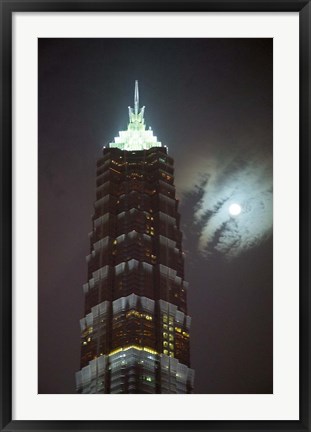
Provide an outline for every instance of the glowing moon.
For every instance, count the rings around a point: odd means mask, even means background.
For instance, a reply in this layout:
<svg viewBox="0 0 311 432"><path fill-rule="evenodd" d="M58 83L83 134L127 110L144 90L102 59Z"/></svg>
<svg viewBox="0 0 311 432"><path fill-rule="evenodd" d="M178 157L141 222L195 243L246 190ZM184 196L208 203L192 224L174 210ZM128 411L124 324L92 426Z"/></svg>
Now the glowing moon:
<svg viewBox="0 0 311 432"><path fill-rule="evenodd" d="M230 205L229 210L230 215L235 216L239 215L241 212L241 206L239 205L240 204L234 203Z"/></svg>

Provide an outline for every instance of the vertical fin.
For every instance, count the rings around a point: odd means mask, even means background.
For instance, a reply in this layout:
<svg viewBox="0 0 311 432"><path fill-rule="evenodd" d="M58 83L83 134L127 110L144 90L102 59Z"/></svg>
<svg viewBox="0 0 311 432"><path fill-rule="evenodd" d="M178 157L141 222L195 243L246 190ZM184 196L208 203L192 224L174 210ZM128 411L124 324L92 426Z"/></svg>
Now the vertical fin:
<svg viewBox="0 0 311 432"><path fill-rule="evenodd" d="M137 115L139 111L139 95L138 80L136 80L135 83L134 100L134 111L135 115Z"/></svg>

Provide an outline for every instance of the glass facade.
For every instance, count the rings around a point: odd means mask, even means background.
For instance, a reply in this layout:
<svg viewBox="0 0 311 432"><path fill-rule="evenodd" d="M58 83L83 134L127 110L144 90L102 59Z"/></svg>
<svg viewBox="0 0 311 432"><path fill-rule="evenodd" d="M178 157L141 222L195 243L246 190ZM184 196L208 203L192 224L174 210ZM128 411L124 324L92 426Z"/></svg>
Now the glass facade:
<svg viewBox="0 0 311 432"><path fill-rule="evenodd" d="M190 357L189 336L191 319L187 314L187 283L184 279L184 261L178 204L175 194L173 160L151 131L146 131L144 121L144 108L139 109L137 81L135 87L134 109L130 108L128 131L120 132L120 137L103 150L103 156L97 161L96 195L90 240L90 253L87 257L88 281L83 287L85 298L85 316L80 320L81 332L81 369L76 374L76 385L78 393L193 393L194 372L190 367Z"/></svg>

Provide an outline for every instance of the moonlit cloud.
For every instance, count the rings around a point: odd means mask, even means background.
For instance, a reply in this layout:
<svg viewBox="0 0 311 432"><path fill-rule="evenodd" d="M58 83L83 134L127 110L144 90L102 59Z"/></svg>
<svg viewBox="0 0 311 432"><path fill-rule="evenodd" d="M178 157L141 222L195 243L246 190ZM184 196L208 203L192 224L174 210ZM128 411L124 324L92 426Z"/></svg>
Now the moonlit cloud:
<svg viewBox="0 0 311 432"><path fill-rule="evenodd" d="M200 229L198 245L200 252L207 256L214 254L221 254L228 258L236 257L245 251L258 245L272 234L272 207L273 203L272 186L272 157L263 154L250 153L233 155L225 160L199 160L199 170L192 169L196 174L196 188L200 189L200 199L194 210L194 222ZM237 216L230 215L229 208L232 203L238 203L242 209L241 213ZM193 186L194 176L192 175L191 182ZM189 172L192 171L189 164Z"/></svg>

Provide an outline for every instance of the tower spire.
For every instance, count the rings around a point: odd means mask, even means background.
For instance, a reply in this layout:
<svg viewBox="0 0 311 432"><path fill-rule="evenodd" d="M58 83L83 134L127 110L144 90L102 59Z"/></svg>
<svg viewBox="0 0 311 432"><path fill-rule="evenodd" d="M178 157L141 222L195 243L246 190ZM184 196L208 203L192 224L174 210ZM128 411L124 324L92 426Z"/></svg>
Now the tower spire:
<svg viewBox="0 0 311 432"><path fill-rule="evenodd" d="M139 105L139 93L138 80L135 80L134 99L134 108L128 107L129 111L129 119L131 124L139 124L143 125L144 123L144 113L145 107L140 108Z"/></svg>
<svg viewBox="0 0 311 432"><path fill-rule="evenodd" d="M139 93L138 80L135 80L135 84L134 99L134 111L135 115L137 115L139 111Z"/></svg>

